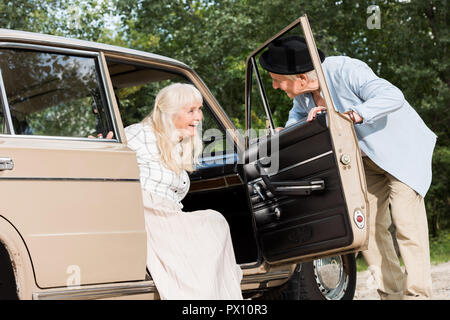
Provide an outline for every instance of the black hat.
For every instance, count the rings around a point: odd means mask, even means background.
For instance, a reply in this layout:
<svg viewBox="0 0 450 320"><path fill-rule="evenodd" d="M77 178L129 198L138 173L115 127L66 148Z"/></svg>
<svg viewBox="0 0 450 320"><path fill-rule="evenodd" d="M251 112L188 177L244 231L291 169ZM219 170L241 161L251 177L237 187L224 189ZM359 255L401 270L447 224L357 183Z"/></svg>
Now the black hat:
<svg viewBox="0 0 450 320"><path fill-rule="evenodd" d="M314 69L305 39L304 39L299 36L293 35L278 39L277 39L270 43L267 50L260 56L259 61L262 67L270 72L278 74L284 74L288 75L305 73ZM325 58L324 53L320 50L318 50L321 62L323 62Z"/></svg>

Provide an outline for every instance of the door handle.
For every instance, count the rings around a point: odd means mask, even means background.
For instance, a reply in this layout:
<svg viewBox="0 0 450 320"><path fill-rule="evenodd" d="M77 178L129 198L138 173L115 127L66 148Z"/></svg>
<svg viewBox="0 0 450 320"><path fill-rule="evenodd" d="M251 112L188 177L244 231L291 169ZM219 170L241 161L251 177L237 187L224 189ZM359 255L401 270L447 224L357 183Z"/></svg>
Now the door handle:
<svg viewBox="0 0 450 320"><path fill-rule="evenodd" d="M320 179L315 179L308 181L302 180L282 182L272 182L268 176L265 170L263 165L258 161L256 163L256 167L259 172L262 179L267 188L275 195L310 195L314 191L319 191L325 189L325 184L324 180Z"/></svg>
<svg viewBox="0 0 450 320"><path fill-rule="evenodd" d="M12 170L14 167L14 163L12 159L10 158L0 158L0 171L5 170Z"/></svg>
<svg viewBox="0 0 450 320"><path fill-rule="evenodd" d="M274 182L270 182L274 189L275 194L284 195L310 195L314 191L325 190L325 184L323 180L317 179L318 180L304 181Z"/></svg>

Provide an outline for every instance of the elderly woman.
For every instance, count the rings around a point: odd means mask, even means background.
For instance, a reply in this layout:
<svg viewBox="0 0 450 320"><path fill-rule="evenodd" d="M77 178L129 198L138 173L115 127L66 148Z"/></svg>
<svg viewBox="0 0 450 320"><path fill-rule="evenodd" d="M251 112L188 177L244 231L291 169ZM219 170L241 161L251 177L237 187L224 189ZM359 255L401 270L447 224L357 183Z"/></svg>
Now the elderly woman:
<svg viewBox="0 0 450 320"><path fill-rule="evenodd" d="M125 128L129 148L136 150L143 196L145 220L147 235L147 266L159 292L161 299L242 299L240 284L242 277L242 272L235 259L228 223L219 212L211 210L202 210L191 212L183 212L181 201L188 192L190 183L187 171L192 171L202 150L202 142L197 129L202 119L202 95L193 85L177 83L163 88L156 97L154 109L143 121Z"/></svg>

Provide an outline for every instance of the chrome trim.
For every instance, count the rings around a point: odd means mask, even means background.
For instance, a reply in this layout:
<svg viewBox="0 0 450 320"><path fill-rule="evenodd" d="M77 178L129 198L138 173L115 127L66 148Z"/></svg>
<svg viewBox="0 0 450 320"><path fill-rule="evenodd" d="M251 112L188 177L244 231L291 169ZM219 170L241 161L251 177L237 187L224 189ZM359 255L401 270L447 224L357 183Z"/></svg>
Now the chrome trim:
<svg viewBox="0 0 450 320"><path fill-rule="evenodd" d="M106 76L103 63L99 52L89 51L85 51L73 49L31 44L22 43L0 42L0 49L22 49L47 52L52 53L71 54L69 55L95 58L100 74L96 74L101 78L98 80L98 84L103 91L105 95L107 105L111 118L115 137L118 137L118 129L115 117L115 114L112 107L111 95L106 82ZM2 99L6 99L6 105L8 110L8 114L10 123L10 129L11 135L15 135L10 114L9 107L7 103L7 96L5 91L4 93L4 87L3 80L0 72L0 86L2 90ZM74 139L87 139L97 141L104 141L121 143L121 141L117 139L109 139L87 138L78 137ZM32 135L18 135L21 136L32 137ZM51 137L54 138L66 138L64 137ZM35 136L38 137L48 137L46 136ZM72 137L66 137L72 139Z"/></svg>
<svg viewBox="0 0 450 320"><path fill-rule="evenodd" d="M158 293L158 292L153 280L147 280L147 281L134 284L130 284L107 287L103 286L92 288L67 287L65 290L56 290L39 292L35 292L31 295L33 300L77 300L100 299L114 298L132 295ZM288 270L283 270L260 274L244 275L240 285L253 284L258 284L270 281L283 280L290 278L291 272Z"/></svg>
<svg viewBox="0 0 450 320"><path fill-rule="evenodd" d="M160 62L175 64L186 67L186 65L180 61L160 55L117 46L77 39L31 32L6 29L0 27L0 37L1 41L22 42L26 41L35 43L38 42L53 46L76 47L85 50L96 50L120 54L130 56L137 56L143 58L157 60L162 61Z"/></svg>
<svg viewBox="0 0 450 320"><path fill-rule="evenodd" d="M275 135L275 130L272 113L268 103L266 95L263 84L262 83L257 64L256 65L255 57L252 57L251 60L253 66L253 70L257 79L258 88L259 90L263 105L267 118L269 121L270 125L270 129L271 135Z"/></svg>
<svg viewBox="0 0 450 320"><path fill-rule="evenodd" d="M242 268L240 269L246 269L255 268L261 265L262 264L258 261L253 261L255 262L243 263L238 265Z"/></svg>
<svg viewBox="0 0 450 320"><path fill-rule="evenodd" d="M0 68L0 100L2 103L2 107L4 111L4 114L6 118L6 121L8 125L7 129L10 134L15 134L14 129L13 127L11 115L5 87L2 75L2 71Z"/></svg>
<svg viewBox="0 0 450 320"><path fill-rule="evenodd" d="M245 284L258 283L277 280L282 280L286 279L290 277L291 273L289 270L283 270L281 271L277 271L260 274L249 275L245 275L242 280L240 284Z"/></svg>
<svg viewBox="0 0 450 320"><path fill-rule="evenodd" d="M6 48L7 49L24 49L29 50L42 51L67 54L72 54L80 56L96 57L100 56L98 52L89 51L85 51L73 49L57 47L48 46L23 43L11 42L0 42L0 49Z"/></svg>
<svg viewBox="0 0 450 320"><path fill-rule="evenodd" d="M112 101L111 92L110 92L106 78L107 78L105 71L105 67L106 67L100 53L99 53L97 57L98 67L99 65L100 75L101 79L99 79L102 85L103 85L103 89L105 96L113 128L114 136L118 138L115 139L117 140L121 143L122 141L120 140L118 127L116 118L116 114L115 114ZM105 62L106 64L106 59Z"/></svg>
<svg viewBox="0 0 450 320"><path fill-rule="evenodd" d="M333 153L333 151L331 150L329 151L319 155L303 161L298 163L284 168L274 173L270 174L268 174L269 177L274 176L281 173L285 172L294 168L305 164L310 162L321 158Z"/></svg>
<svg viewBox="0 0 450 320"><path fill-rule="evenodd" d="M143 282L108 287L84 288L75 287L73 288L69 287L65 290L42 292L35 292L31 295L33 300L76 300L101 299L112 298L133 295L153 293L158 293L153 280Z"/></svg>
<svg viewBox="0 0 450 320"><path fill-rule="evenodd" d="M145 231L141 230L121 231L117 231L109 230L111 231L97 232L76 232L54 233L44 233L32 234L28 234L27 237L34 238L43 238L54 237L79 236L100 235L107 235L105 236L112 235L135 235L139 233L143 234Z"/></svg>
<svg viewBox="0 0 450 320"><path fill-rule="evenodd" d="M311 185L303 186L278 186L276 187L276 191L286 191L305 190L312 190L310 191L319 190L323 190L324 188L324 182L323 180L320 180L316 181L310 181Z"/></svg>
<svg viewBox="0 0 450 320"><path fill-rule="evenodd" d="M29 139L43 139L47 140L68 141L77 141L84 142L88 141L93 142L105 142L116 143L120 142L116 139L91 138L83 137L72 137L56 136L52 136L30 135L25 135L0 134L0 138L15 138L24 139L22 138Z"/></svg>
<svg viewBox="0 0 450 320"><path fill-rule="evenodd" d="M0 158L0 171L5 170L13 170L14 166L14 163L12 159L10 158Z"/></svg>
<svg viewBox="0 0 450 320"><path fill-rule="evenodd" d="M313 269L316 283L319 290L324 297L328 300L341 300L343 296L344 296L349 284L349 275L345 272L345 268L344 263L341 256L331 256L333 257L328 257L317 259L313 261ZM330 276L331 273L336 271L338 272L337 277L339 279L333 279L333 275ZM334 264L338 270L329 270L328 266ZM322 273L322 268L326 269L324 273Z"/></svg>

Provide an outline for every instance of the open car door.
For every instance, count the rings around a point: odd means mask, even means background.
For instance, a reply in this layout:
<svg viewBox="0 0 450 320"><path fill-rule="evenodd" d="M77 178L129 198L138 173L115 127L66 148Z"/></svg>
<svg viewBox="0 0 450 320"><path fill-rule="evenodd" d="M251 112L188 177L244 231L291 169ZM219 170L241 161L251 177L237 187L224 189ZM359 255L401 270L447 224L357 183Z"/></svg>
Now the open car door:
<svg viewBox="0 0 450 320"><path fill-rule="evenodd" d="M260 249L263 257L269 264L290 263L311 260L323 257L365 250L368 243L368 225L369 217L366 185L361 154L352 122L336 111L328 89L317 50L306 15L301 17L262 45L248 57L246 68L246 135L245 175ZM266 95L260 75L256 57L274 40L290 32L300 24L317 74L322 96L326 103L327 113L319 116L311 122L298 123L288 127L278 133L275 129ZM250 142L252 77L255 81L266 113L269 133L256 139L254 143Z"/></svg>

